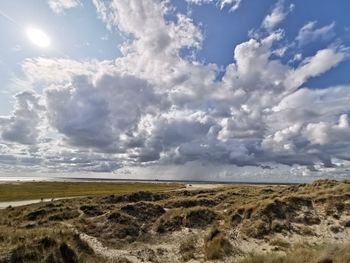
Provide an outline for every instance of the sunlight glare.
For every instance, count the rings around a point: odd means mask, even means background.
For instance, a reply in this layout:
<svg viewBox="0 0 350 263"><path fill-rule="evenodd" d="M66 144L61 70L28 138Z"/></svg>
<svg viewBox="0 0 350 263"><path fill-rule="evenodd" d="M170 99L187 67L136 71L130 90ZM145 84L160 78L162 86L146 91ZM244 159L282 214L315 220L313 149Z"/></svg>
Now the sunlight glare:
<svg viewBox="0 0 350 263"><path fill-rule="evenodd" d="M34 44L40 47L45 48L49 46L50 44L50 40L48 36L42 31L36 28L28 28L26 32L28 37L31 41Z"/></svg>

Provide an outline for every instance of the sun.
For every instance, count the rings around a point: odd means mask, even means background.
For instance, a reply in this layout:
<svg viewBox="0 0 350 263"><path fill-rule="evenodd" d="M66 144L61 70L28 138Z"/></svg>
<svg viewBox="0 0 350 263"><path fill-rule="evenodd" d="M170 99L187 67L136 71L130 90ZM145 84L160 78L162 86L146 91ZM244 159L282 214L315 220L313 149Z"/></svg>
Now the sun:
<svg viewBox="0 0 350 263"><path fill-rule="evenodd" d="M28 28L26 31L28 37L32 43L40 47L45 48L50 46L50 39L46 33L39 29L35 28Z"/></svg>

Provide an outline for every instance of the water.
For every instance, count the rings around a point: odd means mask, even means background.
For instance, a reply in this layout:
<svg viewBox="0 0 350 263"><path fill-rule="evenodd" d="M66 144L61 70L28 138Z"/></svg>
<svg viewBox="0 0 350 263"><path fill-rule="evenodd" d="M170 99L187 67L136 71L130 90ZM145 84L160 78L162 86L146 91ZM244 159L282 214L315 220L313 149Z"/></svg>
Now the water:
<svg viewBox="0 0 350 263"><path fill-rule="evenodd" d="M210 181L192 180L156 179L140 179L134 178L134 179L109 177L99 177L91 176L87 177L81 176L77 177L67 176L57 175L59 176L50 176L44 175L40 176L26 175L26 176L0 175L0 183L13 182L138 182L161 183L174 183L197 184L271 184L276 185L297 184L293 182L279 182L257 181Z"/></svg>

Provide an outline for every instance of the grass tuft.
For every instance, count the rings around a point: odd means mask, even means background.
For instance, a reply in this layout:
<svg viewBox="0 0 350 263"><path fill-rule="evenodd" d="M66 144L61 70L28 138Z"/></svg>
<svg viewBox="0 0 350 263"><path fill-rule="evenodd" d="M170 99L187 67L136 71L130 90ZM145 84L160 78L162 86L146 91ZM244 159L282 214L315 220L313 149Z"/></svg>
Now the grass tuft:
<svg viewBox="0 0 350 263"><path fill-rule="evenodd" d="M195 259L196 245L198 241L198 237L196 236L191 236L186 238L180 243L179 252L183 260L187 262L188 261L192 259Z"/></svg>
<svg viewBox="0 0 350 263"><path fill-rule="evenodd" d="M224 233L215 226L211 229L209 234L204 240L204 252L206 259L211 260L217 259L221 259L230 254L233 253L233 247L226 237L225 237Z"/></svg>

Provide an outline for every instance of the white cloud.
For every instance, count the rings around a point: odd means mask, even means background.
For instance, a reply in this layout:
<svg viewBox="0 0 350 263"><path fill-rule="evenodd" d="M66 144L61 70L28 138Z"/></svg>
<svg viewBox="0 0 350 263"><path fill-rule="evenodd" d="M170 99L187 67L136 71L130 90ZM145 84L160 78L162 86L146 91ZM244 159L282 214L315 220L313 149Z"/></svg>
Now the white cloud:
<svg viewBox="0 0 350 263"><path fill-rule="evenodd" d="M102 72L106 73L114 71L114 63L111 61L98 61L94 60L84 61L79 61L70 59L58 58L57 59L40 57L33 59L26 59L22 65L22 69L25 75L25 79L27 82L27 84L32 84L36 82L55 83L61 83L66 82L71 80L73 76L80 75L87 75L89 76L98 75Z"/></svg>
<svg viewBox="0 0 350 263"><path fill-rule="evenodd" d="M232 12L235 11L240 7L242 0L186 0L188 3L193 4L199 5L211 3L214 3L221 9L225 8L226 6L230 6L230 9L228 9Z"/></svg>
<svg viewBox="0 0 350 263"><path fill-rule="evenodd" d="M276 112L292 110L307 111L312 112L311 116L318 116L324 118L324 120L329 120L328 117L333 115L337 116L341 114L342 112L346 112L350 110L350 106L345 103L350 99L349 86L338 86L336 87L330 87L326 89L308 89L306 88L300 89L283 98L275 108L272 109ZM302 115L305 119L306 114ZM306 121L312 121L311 119Z"/></svg>
<svg viewBox="0 0 350 263"><path fill-rule="evenodd" d="M336 144L349 144L350 136L350 130L348 118L347 114L340 115L338 123L332 124L327 122L311 123L307 125L305 130L305 134L308 140L313 144L325 145Z"/></svg>
<svg viewBox="0 0 350 263"><path fill-rule="evenodd" d="M299 67L289 72L287 77L283 83L288 87L289 90L293 90L299 87L309 79L309 78L318 76L332 68L337 65L346 58L348 51L341 47L339 48L329 48L318 51L315 56L304 59Z"/></svg>
<svg viewBox="0 0 350 263"><path fill-rule="evenodd" d="M136 0L126 1L111 1L107 3L99 0L93 0L100 17L110 27L118 27L123 33L130 34L135 38L131 45L126 45L123 50L125 53L133 51L136 49L143 49L154 54L165 53L165 55L172 55L181 48L198 48L203 38L201 32L197 27L193 25L192 20L188 17L181 14L177 14L177 18L175 22L167 22L163 19L170 9L166 1L156 0L147 0L140 2ZM136 15L130 20L131 13Z"/></svg>
<svg viewBox="0 0 350 263"><path fill-rule="evenodd" d="M334 30L335 24L334 22L330 24L320 28L315 28L317 23L316 21L311 21L313 22L309 22L300 29L298 35L296 39L301 46L305 45L311 42L313 42L319 40L328 40L332 39L335 35Z"/></svg>
<svg viewBox="0 0 350 263"><path fill-rule="evenodd" d="M222 9L227 5L227 6L231 6L230 9L230 11L234 11L238 9L239 8L242 1L243 0L221 0L219 1L220 5L221 10Z"/></svg>
<svg viewBox="0 0 350 263"><path fill-rule="evenodd" d="M266 136L262 144L263 147L266 152L273 152L277 161L282 156L289 156L285 161L294 162L298 156L304 158L298 162L312 165L319 161L328 166L332 164L331 159L336 157L342 159L347 159L350 148L347 137L349 133L347 118L347 114L350 110L350 106L345 102L349 100L349 87L343 86L338 87L331 87L327 89L300 89L283 98L283 100L273 109L274 113L269 116L266 121L270 128L270 135ZM284 122L278 122L281 118Z"/></svg>
<svg viewBox="0 0 350 263"><path fill-rule="evenodd" d="M276 4L274 8L270 14L266 16L262 23L262 27L270 31L272 30L285 19L289 12L290 12L294 9L294 5L292 4L287 8L284 7L284 0L279 0Z"/></svg>
<svg viewBox="0 0 350 263"><path fill-rule="evenodd" d="M74 8L82 4L80 0L48 0L49 7L57 14L61 14L65 12L65 10L69 9Z"/></svg>
<svg viewBox="0 0 350 263"><path fill-rule="evenodd" d="M288 62L283 30L272 31L291 9L286 10L280 1L266 20L264 37L251 38L235 47L233 62L226 67L221 81L217 79L218 65L197 62L195 56L187 60L180 55L184 49L196 52L201 48L204 38L200 28L186 15L176 13L168 1L154 0L118 0L104 1L94 0L99 16L111 30L118 29L131 38L122 46L122 56L113 61L105 61L37 58L25 60L22 66L25 82L38 93L17 98L18 104L11 116L1 118L1 145L16 146L0 148L0 162L9 165L14 162L31 163L33 167L57 171L114 171L123 166L139 166L189 164L196 163L195 168L201 163L231 167L250 166L251 170L260 169L263 175L269 174L269 166L290 167L290 175L299 172L313 174L306 167L331 167L334 158L341 162L350 158L348 115L350 111L348 86L332 87L320 90L302 87L308 79L319 76L344 61L349 49L335 45L318 51L312 56L303 59L300 54L295 57L301 63L295 67ZM28 159L17 159L21 151ZM165 19L170 13L174 19L170 21ZM219 174L227 173L227 169L219 170Z"/></svg>

